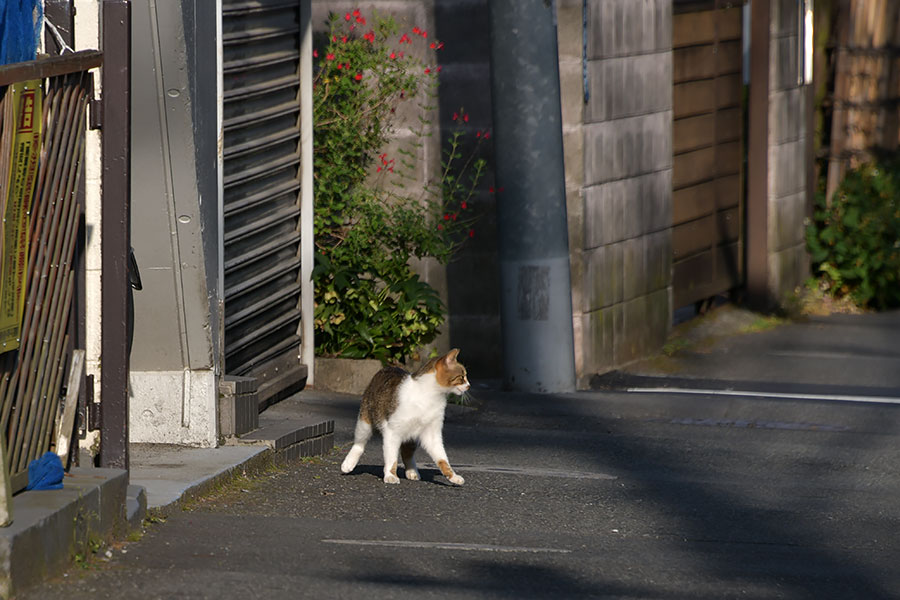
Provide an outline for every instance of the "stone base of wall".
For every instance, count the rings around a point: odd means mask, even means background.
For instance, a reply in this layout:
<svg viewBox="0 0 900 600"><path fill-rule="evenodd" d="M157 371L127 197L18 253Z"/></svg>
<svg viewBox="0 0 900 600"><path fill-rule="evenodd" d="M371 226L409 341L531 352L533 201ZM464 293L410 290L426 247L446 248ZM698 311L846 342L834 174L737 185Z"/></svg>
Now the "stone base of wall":
<svg viewBox="0 0 900 600"><path fill-rule="evenodd" d="M243 434L258 428L259 404L257 386L257 379L250 377L225 376L219 384L219 428L221 436L229 437Z"/></svg>
<svg viewBox="0 0 900 600"><path fill-rule="evenodd" d="M315 362L315 389L334 392L361 395L375 373L383 367L379 360L366 359L322 358L316 357Z"/></svg>

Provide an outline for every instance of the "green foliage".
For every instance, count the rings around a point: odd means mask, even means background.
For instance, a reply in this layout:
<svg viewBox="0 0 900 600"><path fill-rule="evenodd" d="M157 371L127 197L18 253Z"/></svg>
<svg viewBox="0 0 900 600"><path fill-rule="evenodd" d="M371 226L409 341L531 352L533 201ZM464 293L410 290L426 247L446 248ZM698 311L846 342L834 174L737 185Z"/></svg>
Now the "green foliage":
<svg viewBox="0 0 900 600"><path fill-rule="evenodd" d="M860 305L883 309L900 306L900 202L900 157L894 156L862 165L848 173L835 193L830 206L826 203L824 194L817 194L814 221L807 226L807 241L814 269L821 277L828 292L838 298L849 296Z"/></svg>
<svg viewBox="0 0 900 600"><path fill-rule="evenodd" d="M476 156L479 143L488 136L479 134L476 143L465 150L462 130L451 135L442 159L442 169L433 181L416 183L415 168L430 122L418 115L408 144L400 144L393 136L398 112L412 103L412 114L429 114L436 92L438 67L426 66L419 57L443 46L417 27L403 32L393 19L375 14L368 20L357 10L330 17L328 37L316 48L317 71L314 81L314 154L316 265L314 270L316 349L319 355L379 359L385 362L402 361L435 338L447 312L435 290L411 271L410 260L432 258L446 264L465 237L473 235L470 201L487 163Z"/></svg>

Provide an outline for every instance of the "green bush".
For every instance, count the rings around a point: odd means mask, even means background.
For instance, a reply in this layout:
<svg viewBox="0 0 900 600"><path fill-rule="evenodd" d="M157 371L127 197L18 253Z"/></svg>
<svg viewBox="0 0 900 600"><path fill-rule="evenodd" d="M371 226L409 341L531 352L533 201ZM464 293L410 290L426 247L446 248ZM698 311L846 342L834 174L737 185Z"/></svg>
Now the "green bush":
<svg viewBox="0 0 900 600"><path fill-rule="evenodd" d="M417 27L404 32L392 18L375 14L369 18L356 10L330 17L328 37L318 43L314 54L317 70L314 80L314 173L316 266L314 270L316 350L319 355L379 359L385 362L401 362L435 338L447 312L435 290L411 271L410 260L432 258L446 264L462 241L473 235L471 199L487 163L477 156L478 146L487 136L479 133L475 142L466 145L462 130L451 134L443 154L441 171L431 182L415 182L416 163L429 123L423 116L433 112L439 67L425 64L420 57L444 46ZM388 153L397 115L408 103L416 103L417 122L411 127L413 141Z"/></svg>
<svg viewBox="0 0 900 600"><path fill-rule="evenodd" d="M849 296L861 306L870 306L880 310L900 306L900 202L900 157L891 157L864 164L848 173L833 196L830 206L826 203L824 194L817 195L813 221L807 226L807 242L814 268L821 276L829 293L837 297Z"/></svg>

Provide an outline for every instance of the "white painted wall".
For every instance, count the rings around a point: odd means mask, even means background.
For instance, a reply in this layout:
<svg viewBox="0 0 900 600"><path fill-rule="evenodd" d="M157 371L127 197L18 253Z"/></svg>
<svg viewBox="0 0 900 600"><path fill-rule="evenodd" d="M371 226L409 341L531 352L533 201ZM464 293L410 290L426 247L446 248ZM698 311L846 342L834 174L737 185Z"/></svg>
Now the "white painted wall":
<svg viewBox="0 0 900 600"><path fill-rule="evenodd" d="M101 186L102 172L100 131L90 130L86 132L85 149L85 195L86 241L86 373L95 377L95 382L100 382L101 323L102 317L101 294L102 289L101 270L102 247L101 240ZM75 50L100 49L100 5L98 0L75 0ZM100 432L94 432L80 442L83 448L96 447L95 442ZM95 97L101 97L101 80L99 70L94 71ZM100 401L100 386L95 384L93 401Z"/></svg>

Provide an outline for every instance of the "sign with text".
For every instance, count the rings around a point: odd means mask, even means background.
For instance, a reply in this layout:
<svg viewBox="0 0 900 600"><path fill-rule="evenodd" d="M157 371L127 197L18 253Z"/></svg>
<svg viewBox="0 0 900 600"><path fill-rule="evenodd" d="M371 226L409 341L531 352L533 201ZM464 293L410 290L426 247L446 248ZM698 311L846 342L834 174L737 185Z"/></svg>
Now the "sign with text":
<svg viewBox="0 0 900 600"><path fill-rule="evenodd" d="M4 124L13 123L14 127L7 129L4 125L3 143L0 151L4 154L2 163L7 167L0 170L0 202L2 208L2 256L0 263L0 353L18 348L25 300L31 205L34 192L41 144L42 104L41 80L33 80L14 84L7 89L3 117Z"/></svg>

